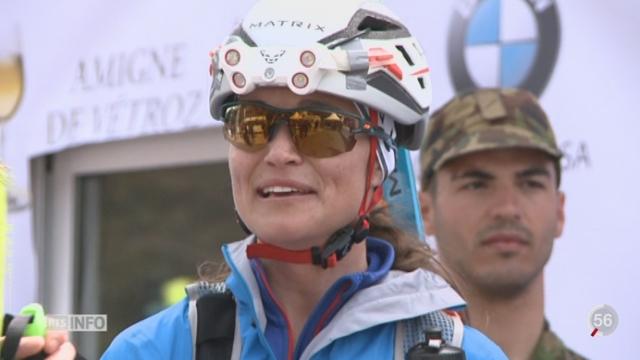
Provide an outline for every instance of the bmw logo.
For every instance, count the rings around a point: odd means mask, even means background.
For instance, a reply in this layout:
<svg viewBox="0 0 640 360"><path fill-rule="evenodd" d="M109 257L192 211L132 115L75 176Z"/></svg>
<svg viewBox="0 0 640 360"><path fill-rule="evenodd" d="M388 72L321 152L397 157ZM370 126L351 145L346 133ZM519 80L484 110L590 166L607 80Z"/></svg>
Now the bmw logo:
<svg viewBox="0 0 640 360"><path fill-rule="evenodd" d="M557 8L554 0L460 0L454 13L449 35L448 51L450 76L457 92L486 87L513 87L526 89L540 96L549 80L557 59L560 41L560 26Z"/></svg>

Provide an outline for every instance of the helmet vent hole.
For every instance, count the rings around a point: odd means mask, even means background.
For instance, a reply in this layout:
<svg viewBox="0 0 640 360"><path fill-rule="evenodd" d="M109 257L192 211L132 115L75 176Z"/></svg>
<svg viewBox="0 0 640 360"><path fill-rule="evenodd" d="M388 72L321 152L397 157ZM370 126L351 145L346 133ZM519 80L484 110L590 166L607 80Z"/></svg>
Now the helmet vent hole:
<svg viewBox="0 0 640 360"><path fill-rule="evenodd" d="M414 64L411 58L405 48L401 45L396 45L396 47L402 54L405 59L409 64L411 66L415 65Z"/></svg>
<svg viewBox="0 0 640 360"><path fill-rule="evenodd" d="M422 89L425 89L425 86L423 77L418 77L417 79L419 84Z"/></svg>
<svg viewBox="0 0 640 360"><path fill-rule="evenodd" d="M360 23L357 29L360 30L370 29L372 31L380 31L384 32L385 31L398 30L402 28L402 27L385 19L376 18L371 16L366 16Z"/></svg>

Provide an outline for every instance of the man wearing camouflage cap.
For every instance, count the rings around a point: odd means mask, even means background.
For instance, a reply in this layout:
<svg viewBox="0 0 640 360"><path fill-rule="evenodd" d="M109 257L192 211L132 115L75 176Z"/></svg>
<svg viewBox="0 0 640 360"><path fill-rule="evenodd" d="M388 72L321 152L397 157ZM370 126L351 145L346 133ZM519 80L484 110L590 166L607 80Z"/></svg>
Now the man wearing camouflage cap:
<svg viewBox="0 0 640 360"><path fill-rule="evenodd" d="M468 303L469 322L498 343L511 359L583 359L564 345L550 329L544 315L544 296L543 269L550 256L555 238L561 235L564 224L564 194L559 190L561 152L557 146L552 128L544 112L533 95L523 90L484 89L459 95L435 112L427 128L426 140L421 149L422 186L421 199L426 232L435 236L441 259L457 282Z"/></svg>

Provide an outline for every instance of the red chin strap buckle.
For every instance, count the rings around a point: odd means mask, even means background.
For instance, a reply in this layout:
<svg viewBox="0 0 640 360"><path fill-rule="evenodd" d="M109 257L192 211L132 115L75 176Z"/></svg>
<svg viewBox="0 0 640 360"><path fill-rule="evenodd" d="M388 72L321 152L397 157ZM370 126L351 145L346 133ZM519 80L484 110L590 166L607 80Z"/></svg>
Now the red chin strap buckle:
<svg viewBox="0 0 640 360"><path fill-rule="evenodd" d="M333 234L324 248L315 246L308 250L288 250L266 243L258 243L250 244L247 248L247 258L264 258L291 263L306 264L312 264L320 266L325 269L330 267L334 267L350 250L354 243L359 243L367 237L369 228L369 223L366 217L361 217L356 226L347 225Z"/></svg>
<svg viewBox="0 0 640 360"><path fill-rule="evenodd" d="M355 243L360 243L367 237L369 228L369 223L366 217L361 217L355 226L346 226L340 229L332 235L327 244L321 251L319 247L311 247L312 257L312 264L319 265L325 268L335 266L335 263L345 257Z"/></svg>

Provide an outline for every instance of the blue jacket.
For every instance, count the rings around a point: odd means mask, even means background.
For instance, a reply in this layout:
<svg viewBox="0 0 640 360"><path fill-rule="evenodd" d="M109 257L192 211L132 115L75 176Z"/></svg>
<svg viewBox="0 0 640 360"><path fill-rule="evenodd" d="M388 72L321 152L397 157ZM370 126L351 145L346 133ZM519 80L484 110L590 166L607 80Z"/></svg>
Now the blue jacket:
<svg viewBox="0 0 640 360"><path fill-rule="evenodd" d="M428 271L418 270L408 273L389 269L394 257L392 248L384 241L370 238L366 244L370 266L367 272L350 275L338 281L322 300L298 338L296 347L286 345L286 333L276 325L281 314L275 313L270 299L265 299L264 283L260 281L259 270L246 256L246 246L253 240L249 239L223 246L223 254L232 271L226 283L236 297L238 323L232 359L311 359L315 360L334 359L404 359L399 323L434 311L462 306L464 301L441 279ZM101 359L193 359L193 338L188 316L188 302L186 298L179 303L130 327L117 336ZM477 330L464 326L461 343L468 359L507 359L498 346ZM356 290L343 300L327 321L326 310L327 305L339 290L341 281L350 281ZM316 329L311 332L306 329Z"/></svg>

